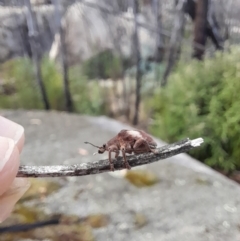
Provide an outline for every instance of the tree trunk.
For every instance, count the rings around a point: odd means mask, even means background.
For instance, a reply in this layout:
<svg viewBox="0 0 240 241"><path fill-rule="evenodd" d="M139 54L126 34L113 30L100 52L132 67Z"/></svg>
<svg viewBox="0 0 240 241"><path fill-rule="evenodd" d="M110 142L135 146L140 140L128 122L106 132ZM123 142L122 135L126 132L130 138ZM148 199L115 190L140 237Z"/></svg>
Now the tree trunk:
<svg viewBox="0 0 240 241"><path fill-rule="evenodd" d="M215 15L213 11L208 11L207 27L206 30L207 37L209 37L212 41L216 48L216 49L221 50L223 49L223 43L224 41L220 33L219 26L219 25L216 19ZM190 16L193 21L195 21L196 15L196 4L194 0L187 0L187 4L185 10L186 13Z"/></svg>
<svg viewBox="0 0 240 241"><path fill-rule="evenodd" d="M30 0L25 0L25 5L27 8L27 19L28 33L31 50L32 58L32 60L34 64L34 69L37 82L40 89L43 103L46 110L50 110L50 105L47 96L45 87L42 79L41 70L41 61L39 44L37 40L38 40L38 33L37 22L33 12L31 6Z"/></svg>
<svg viewBox="0 0 240 241"><path fill-rule="evenodd" d="M184 31L185 21L184 11L185 5L186 0L180 0L177 2L176 13L174 23L174 27L172 31L170 41L167 59L167 66L165 70L161 84L161 86L165 86L167 82L167 79L175 63L177 58L177 54L180 53L181 44L182 36Z"/></svg>
<svg viewBox="0 0 240 241"><path fill-rule="evenodd" d="M133 38L134 46L134 51L136 62L136 93L135 108L135 112L133 120L133 124L136 125L138 124L139 120L139 111L141 99L141 92L140 94L141 88L141 78L142 76L140 67L141 59L140 46L138 34L138 26L137 17L139 9L139 5L138 0L133 0L133 4L134 20L134 34Z"/></svg>
<svg viewBox="0 0 240 241"><path fill-rule="evenodd" d="M68 68L67 57L66 50L66 46L65 42L63 29L61 23L61 15L59 3L59 0L52 0L53 5L54 3L55 9L55 14L56 24L59 31L60 39L60 43L61 59L62 63L63 81L64 90L65 102L65 107L68 112L72 112L73 110L73 104L70 89L69 85Z"/></svg>
<svg viewBox="0 0 240 241"><path fill-rule="evenodd" d="M194 38L193 43L194 41L193 48L193 55L192 53L193 58L198 58L196 59L202 60L204 55L206 42L207 37L206 32L207 34L207 26L208 6L208 0L197 0L196 7L196 15L194 23Z"/></svg>
<svg viewBox="0 0 240 241"><path fill-rule="evenodd" d="M157 35L156 43L156 47L154 59L157 62L161 62L163 58L164 49L162 35L161 36L162 28L161 15L160 10L161 12L160 0L152 0L152 9L155 21L155 27L158 32Z"/></svg>

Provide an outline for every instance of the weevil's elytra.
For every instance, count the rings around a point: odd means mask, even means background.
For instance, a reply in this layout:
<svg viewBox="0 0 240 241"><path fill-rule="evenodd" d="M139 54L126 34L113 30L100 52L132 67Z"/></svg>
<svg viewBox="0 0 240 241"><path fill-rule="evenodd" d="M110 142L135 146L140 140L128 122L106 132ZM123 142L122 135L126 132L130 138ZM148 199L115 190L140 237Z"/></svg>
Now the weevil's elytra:
<svg viewBox="0 0 240 241"><path fill-rule="evenodd" d="M119 157L119 153L121 150L124 161L125 166L127 169L131 169L131 167L128 162L126 157L126 153L129 154L133 154L131 153L137 154L151 152L156 153L156 151L157 143L153 140L154 139L145 132L141 130L121 130L118 134L100 147L95 145L88 142L84 142L87 144L90 144L98 148L98 154L102 154L106 151L110 152L109 153L109 162L111 170L114 171L113 160L112 162L111 153L115 151L115 158Z"/></svg>
<svg viewBox="0 0 240 241"><path fill-rule="evenodd" d="M142 138L142 134L138 131L130 130L126 132L131 136L135 138Z"/></svg>

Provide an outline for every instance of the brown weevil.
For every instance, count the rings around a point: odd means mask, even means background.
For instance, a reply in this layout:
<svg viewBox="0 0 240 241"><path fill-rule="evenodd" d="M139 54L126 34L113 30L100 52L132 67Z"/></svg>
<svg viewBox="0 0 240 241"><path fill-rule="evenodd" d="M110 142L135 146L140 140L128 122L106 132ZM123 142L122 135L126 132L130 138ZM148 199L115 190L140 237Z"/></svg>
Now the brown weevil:
<svg viewBox="0 0 240 241"><path fill-rule="evenodd" d="M84 143L89 144L93 146L98 148L98 154L102 154L106 151L108 151L110 167L111 171L114 171L114 167L111 155L112 152L115 152L115 157L116 159L119 155L120 150L121 151L123 156L125 166L127 169L131 169L131 167L128 162L126 158L126 153L129 154L133 154L131 153L138 154L145 153L149 152L156 153L157 144L150 135L149 135L145 132L141 130L121 130L117 135L101 146L97 146L91 143L87 142Z"/></svg>

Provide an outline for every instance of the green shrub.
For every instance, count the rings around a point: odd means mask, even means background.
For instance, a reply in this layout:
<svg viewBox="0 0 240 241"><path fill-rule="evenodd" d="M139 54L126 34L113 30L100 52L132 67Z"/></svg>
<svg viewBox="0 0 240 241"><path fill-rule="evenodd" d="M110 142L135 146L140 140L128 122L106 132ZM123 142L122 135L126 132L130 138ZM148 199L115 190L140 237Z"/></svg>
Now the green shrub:
<svg viewBox="0 0 240 241"><path fill-rule="evenodd" d="M34 67L30 59L26 58L20 58L16 59L13 59L5 63L0 66L0 108L16 109L20 108L25 109L42 109L44 108L39 87L36 81L34 71ZM104 107L103 94L98 87L97 82L89 82L76 67L69 70L69 75L70 91L73 99L74 111L78 113L96 115L103 114L105 110ZM43 57L41 64L41 72L44 85L51 109L58 110L65 110L65 101L63 85L63 79L60 66L58 66L52 61L46 57Z"/></svg>
<svg viewBox="0 0 240 241"><path fill-rule="evenodd" d="M103 91L99 88L98 83L97 81L89 81L86 76L82 75L78 68L72 68L69 73L69 78L71 83L70 88L70 90L72 94L74 105L74 110L79 113L87 114L92 115L100 115L105 113L105 100Z"/></svg>
<svg viewBox="0 0 240 241"><path fill-rule="evenodd" d="M2 90L0 96L0 108L13 108L15 109L20 108L33 109L31 108L40 109L44 107L41 101L41 96L34 77L33 67L30 60L26 58L19 58L8 61L0 66L0 79L1 77L0 85ZM10 93L5 93L4 85L14 90Z"/></svg>
<svg viewBox="0 0 240 241"><path fill-rule="evenodd" d="M240 169L240 100L240 61L239 63L240 48L233 47L230 52L221 53L217 53L215 57L201 62L193 60L187 65L183 63L179 64L175 72L169 77L169 81L166 88L157 90L151 102L154 114L153 122L150 132L159 137L168 142L173 142L187 137L192 138L203 137L205 141L203 146L190 152L191 155L213 167L229 171L236 169Z"/></svg>
<svg viewBox="0 0 240 241"><path fill-rule="evenodd" d="M13 59L5 63L1 67L1 76L3 80L5 85L7 84L13 86L16 92L9 95L1 95L0 100L0 108L12 108L35 109L44 109L40 89L37 83L34 71L34 67L30 59L26 58L16 58L18 59ZM55 64L46 57L41 61L41 73L46 92L51 108L57 110L63 110L64 108L63 88L62 81L62 77Z"/></svg>
<svg viewBox="0 0 240 241"><path fill-rule="evenodd" d="M46 57L44 57L41 62L41 72L47 95L50 105L51 109L58 110L65 110L64 104L65 105L64 95L63 82L63 78L61 72L61 70L53 61ZM34 80L35 82L35 78L34 76Z"/></svg>
<svg viewBox="0 0 240 241"><path fill-rule="evenodd" d="M113 54L111 50L106 50L92 57L88 60L84 62L82 66L83 74L87 76L87 78L92 79L96 79L100 78L105 79L109 78L116 79L121 77L122 73L122 66L121 59Z"/></svg>

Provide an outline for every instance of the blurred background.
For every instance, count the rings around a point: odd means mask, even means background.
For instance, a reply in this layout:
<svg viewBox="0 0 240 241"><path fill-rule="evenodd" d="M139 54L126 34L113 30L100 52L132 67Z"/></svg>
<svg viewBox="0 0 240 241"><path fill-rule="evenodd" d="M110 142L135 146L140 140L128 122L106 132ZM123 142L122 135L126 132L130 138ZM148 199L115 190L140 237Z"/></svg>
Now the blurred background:
<svg viewBox="0 0 240 241"><path fill-rule="evenodd" d="M109 174L76 179L60 178L56 183L49 179L33 180L32 188L16 209L10 221L0 226L37 222L37 225L47 219L55 228L54 235L48 228L44 231L8 232L0 236L0 240L167 240L175 240L180 236L184 240L233 240L240 235L240 220L234 216L234 231L230 231L231 221L223 219L218 226L210 222L204 230L206 237L194 228L183 231L184 224L174 223L172 219L178 210L171 211L169 221L164 227L156 225L161 221L157 216L154 225L149 223L147 216L152 212L153 198L155 194L155 206L164 197L168 197L160 212L169 209L167 205L177 199L178 186L185 187L184 191L193 198L200 194L213 204L208 211L196 211L199 222L193 223L194 219L184 206L189 200L189 206L193 205L191 198L183 202L180 209L186 211L185 216L189 225L200 227L200 223L207 223L208 215L204 213L215 208L217 193L213 198L214 178L219 178L218 173L224 174L226 185L219 194L218 201L238 193L236 184L230 184L230 178L236 183L240 183L240 116L239 112L240 100L240 15L240 0L168 0L0 0L0 108L3 115L23 125L26 130L26 147L23 153L23 164L67 164L97 160L90 155L95 149L81 145L84 141L93 141L100 145L112 137L122 128L140 128L165 142L171 143L187 137L193 138L204 137L205 145L188 153L193 157L218 172L210 177L200 177L183 168L166 162L134 172L121 172L113 176ZM223 204L227 211L237 216L236 205L240 205L239 196L235 204ZM124 202L117 203L125 192L124 200L131 203L136 202L136 210L127 209ZM61 219L69 229L60 235L57 226ZM109 193L109 210L105 206L107 189ZM116 189L106 186L113 178ZM92 202L102 196L103 201L97 204ZM74 196L66 200L61 199L69 193ZM193 181L186 185L185 174ZM113 212L110 222L105 215ZM118 234L113 234L118 224L120 228ZM139 186L151 188L139 191ZM135 224L128 229L128 221ZM37 210L36 206L43 208L45 212ZM105 214L99 214L104 205ZM159 188L166 193L159 195ZM210 234L212 226L216 233ZM123 181L115 177L125 177ZM169 187L172 193L166 192ZM231 190L232 194L225 194Z"/></svg>

